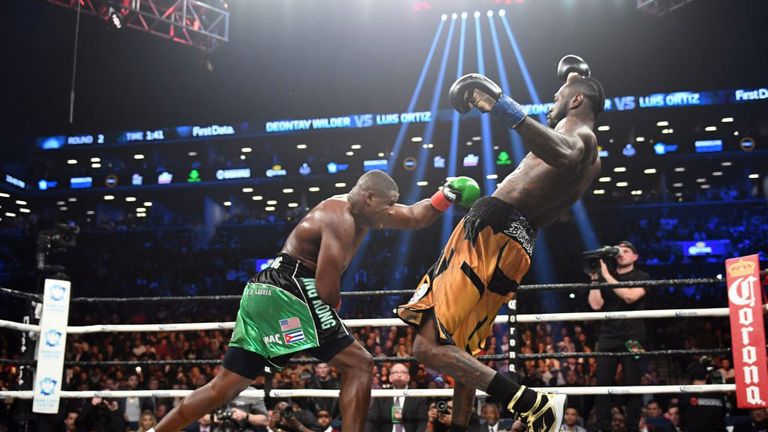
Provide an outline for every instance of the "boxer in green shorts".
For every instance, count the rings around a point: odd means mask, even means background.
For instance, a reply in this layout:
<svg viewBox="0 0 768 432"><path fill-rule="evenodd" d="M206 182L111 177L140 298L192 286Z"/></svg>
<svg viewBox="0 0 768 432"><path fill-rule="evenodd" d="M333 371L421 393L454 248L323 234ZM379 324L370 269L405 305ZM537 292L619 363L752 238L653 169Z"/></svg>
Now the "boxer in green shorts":
<svg viewBox="0 0 768 432"><path fill-rule="evenodd" d="M374 170L363 174L348 194L331 197L314 207L297 225L288 237L282 250L271 266L258 274L248 283L243 294L232 339L225 355L223 367L214 379L189 395L161 420L152 432L175 432L234 398L268 367L280 370L295 353L306 352L319 358L341 371L341 390L339 401L343 431L362 431L365 427L372 382L372 357L349 333L336 312L340 304L340 278L369 229L419 229L432 223L454 200L469 207L481 193L474 181L465 177L454 178L431 197L409 206L396 204L399 194L397 185L385 172Z"/></svg>

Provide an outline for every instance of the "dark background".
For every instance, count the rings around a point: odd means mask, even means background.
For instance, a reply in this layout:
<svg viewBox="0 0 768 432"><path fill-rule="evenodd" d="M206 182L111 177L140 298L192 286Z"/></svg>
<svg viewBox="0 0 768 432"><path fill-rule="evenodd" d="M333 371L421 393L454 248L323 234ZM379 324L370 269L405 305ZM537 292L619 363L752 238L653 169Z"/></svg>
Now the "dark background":
<svg viewBox="0 0 768 432"><path fill-rule="evenodd" d="M406 108L442 13L469 11L465 71L475 70L473 10L481 10L484 30L488 32L485 10L504 7L542 101L549 101L558 84L553 67L563 54L578 53L590 62L594 75L602 80L609 96L657 91L721 89L765 84L768 5L762 1L699 0L659 17L637 10L634 1L533 1L500 6L491 1L439 1L428 11L415 12L411 1L337 1L323 2L247 0L230 0L230 41L210 54L131 29L113 31L102 21L84 13L81 19L74 124L68 124L69 98L76 13L40 0L14 0L3 5L7 12L1 15L4 87L0 120L0 159L4 168L23 173L33 146L32 137L55 133L159 127L198 122L257 121L364 112L394 112ZM513 92L524 102L529 97L501 27L497 27ZM430 73L417 109L427 107L435 75ZM487 75L497 77L494 57L486 53ZM455 65L449 63L446 85L450 84ZM491 44L488 34L483 34L486 47ZM439 57L446 31L435 55ZM206 61L214 66L209 72Z"/></svg>

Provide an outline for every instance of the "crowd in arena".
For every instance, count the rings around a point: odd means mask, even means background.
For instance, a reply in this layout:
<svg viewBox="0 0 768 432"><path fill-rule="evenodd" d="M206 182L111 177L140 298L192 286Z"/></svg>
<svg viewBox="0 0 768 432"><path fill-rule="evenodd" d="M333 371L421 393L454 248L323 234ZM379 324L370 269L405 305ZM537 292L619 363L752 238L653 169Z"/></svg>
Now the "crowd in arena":
<svg viewBox="0 0 768 432"><path fill-rule="evenodd" d="M146 296L238 294L256 268L256 260L273 256L294 224L286 220L254 225L233 219L220 226L212 237L204 238L194 227L122 230L92 229L81 232L75 254L53 255L49 258L65 265L74 282L74 296ZM729 239L728 256L757 253L766 258L756 245L768 243L768 223L763 204L736 205L702 215L696 207L624 208L621 225L609 223L609 217L596 211L592 218L599 237L610 243L626 237L640 250L640 267L647 270L653 278L711 276L722 272L722 256L686 256L675 242ZM207 383L215 374L230 337L227 331L69 335L67 360L82 362L176 360L205 361L198 364L126 366L71 365L65 369L66 390L132 389L194 389ZM233 321L237 306L233 299L210 302L155 303L139 305L135 303L102 304L97 309L88 304L72 304L71 324ZM155 421L167 413L179 399L150 398L107 400L71 400L64 403L53 430L141 430L142 419ZM404 358L411 357L415 331L409 327L354 328L355 336L377 360L373 371L374 388L391 388L390 371L401 360L410 370L410 388L450 388L453 379ZM393 273L388 265L398 254L394 249L399 233L383 231L372 233L361 262L345 280L349 290L409 289L434 257L412 257L410 265ZM519 354L595 352L596 323L543 323L536 325L522 325L517 329ZM652 344L647 349L730 348L730 335L725 320L648 320ZM520 360L516 365L519 382L531 386L589 386L595 384L595 358L564 357ZM4 230L0 264L3 286L21 289L25 278L32 281L33 227ZM654 308L723 307L726 298L719 285L700 285L649 290L650 303ZM338 384L337 372L322 365L300 362L268 377L273 388L335 388ZM686 383L686 366L701 360L700 356L643 358L643 384ZM295 398L288 401L269 399L249 408L254 414L286 402L295 406L309 426L319 431L338 426L338 408ZM407 296L345 298L343 318L389 317L393 307L407 300ZM660 414L674 425L678 420L676 400L668 395L645 395L644 422ZM594 430L594 398L572 397L574 425ZM506 325L496 325L483 354L507 354L511 348ZM21 359L17 333L3 330L0 339L1 358ZM714 380L732 381L733 371L727 353L714 356ZM3 364L0 379L0 389L18 389L18 366ZM0 407L0 424L11 424L20 400L6 399ZM578 262L579 250L575 247L555 248L554 258ZM589 310L581 293L572 298L560 303L568 311ZM621 399L616 401L614 431L635 430L634 426L623 424ZM535 311L540 302L528 292L521 296L521 313ZM4 316L18 317L24 309L20 300L4 303ZM425 423L438 431L441 414L432 409L424 411ZM551 227L555 234L575 229L573 222L565 221ZM81 424L99 421L102 429L67 428L66 423ZM747 419L750 414L736 410L728 395L729 410L734 419ZM486 363L502 372L509 366L506 360L490 360ZM580 263L564 279L582 281ZM484 408L479 413L498 411L502 417L510 414L503 409ZM631 232L621 231L629 226L640 228ZM432 236L436 227L421 235ZM761 414L751 413L759 423ZM479 403L493 405L494 399Z"/></svg>

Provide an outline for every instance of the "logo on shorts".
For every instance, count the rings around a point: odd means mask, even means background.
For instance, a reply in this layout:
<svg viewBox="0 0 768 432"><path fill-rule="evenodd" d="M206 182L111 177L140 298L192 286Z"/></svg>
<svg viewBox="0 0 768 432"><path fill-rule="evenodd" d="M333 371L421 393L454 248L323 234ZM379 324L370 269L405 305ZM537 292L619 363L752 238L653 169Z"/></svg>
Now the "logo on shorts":
<svg viewBox="0 0 768 432"><path fill-rule="evenodd" d="M294 329L301 328L301 323L298 317L290 317L292 318L282 319L279 321L281 329L281 331L286 332Z"/></svg>
<svg viewBox="0 0 768 432"><path fill-rule="evenodd" d="M267 344L281 344L283 343L280 338L280 334L272 334L274 335L264 336L263 339L264 343Z"/></svg>
<svg viewBox="0 0 768 432"><path fill-rule="evenodd" d="M283 337L286 344L289 344L301 342L305 340L303 331L300 327L299 329L293 330L289 332L283 333Z"/></svg>
<svg viewBox="0 0 768 432"><path fill-rule="evenodd" d="M408 304L416 303L417 302L423 298L427 293L430 287L428 280L420 285L416 291L408 302Z"/></svg>

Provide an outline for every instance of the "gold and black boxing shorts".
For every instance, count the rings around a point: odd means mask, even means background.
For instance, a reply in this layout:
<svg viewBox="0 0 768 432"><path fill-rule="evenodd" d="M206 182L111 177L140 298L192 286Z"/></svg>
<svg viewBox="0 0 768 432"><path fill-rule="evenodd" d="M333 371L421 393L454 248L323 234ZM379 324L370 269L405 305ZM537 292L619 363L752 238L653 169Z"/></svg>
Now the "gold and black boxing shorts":
<svg viewBox="0 0 768 432"><path fill-rule="evenodd" d="M439 259L422 279L410 301L398 307L397 313L402 320L411 325L419 326L425 312L433 311L441 341L461 348L474 355L478 354L483 348L492 328L494 320L500 308L514 297L519 283L530 267L536 231L530 222L510 204L493 197L483 197L476 202L454 230Z"/></svg>

